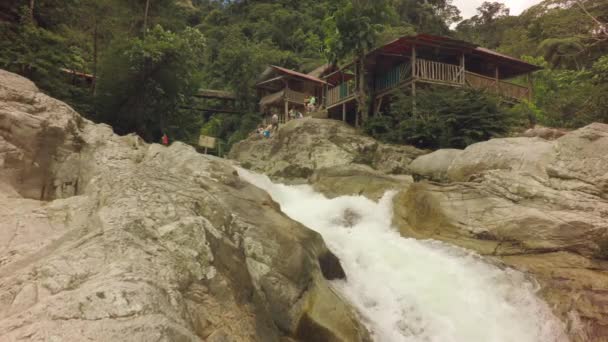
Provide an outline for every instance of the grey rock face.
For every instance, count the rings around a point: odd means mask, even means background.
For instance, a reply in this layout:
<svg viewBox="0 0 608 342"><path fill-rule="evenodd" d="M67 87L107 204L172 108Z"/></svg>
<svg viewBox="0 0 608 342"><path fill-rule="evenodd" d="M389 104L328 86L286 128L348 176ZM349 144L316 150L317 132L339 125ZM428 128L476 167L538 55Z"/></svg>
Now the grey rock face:
<svg viewBox="0 0 608 342"><path fill-rule="evenodd" d="M277 341L288 338L298 340L308 336L319 336L328 341L364 341L370 338L353 311L330 287L324 275L343 276L339 262L328 250L319 235L286 217L265 192L240 180L230 162L198 154L190 147L177 142L169 147L146 144L135 136L117 136L106 125L97 125L83 119L68 106L39 92L32 82L0 70L0 341L61 341Z"/></svg>
<svg viewBox="0 0 608 342"><path fill-rule="evenodd" d="M354 164L366 165L377 171L387 174L409 174L408 165L413 159L428 152L408 146L398 146L382 144L369 137L365 136L341 121L306 118L299 120L293 120L282 126L276 135L268 140L257 137L250 138L234 145L230 153L230 157L238 161L245 167L258 172L262 172L275 179L284 180L305 180L317 170Z"/></svg>
<svg viewBox="0 0 608 342"><path fill-rule="evenodd" d="M542 294L555 310L568 324L572 341L608 341L608 308L604 303L608 302L608 201L607 195L608 163L608 124L592 124L551 141L535 138L518 138L496 139L472 145L459 154L450 162L448 157L434 164L433 158L452 153L439 151L419 158L412 163L412 169L421 169L429 175L439 175L446 184L426 182L415 183L395 197L395 221L403 235L443 240L475 250L483 254L498 257L507 264L533 274L543 287Z"/></svg>
<svg viewBox="0 0 608 342"><path fill-rule="evenodd" d="M314 172L309 180L315 190L323 194L329 198L348 195L354 196L358 195L362 195L373 200L378 200L389 190L398 190L407 189L413 182L412 176L406 175L388 175L375 170L368 166L357 164L351 164L320 169Z"/></svg>
<svg viewBox="0 0 608 342"><path fill-rule="evenodd" d="M429 152L412 147L382 144L364 135L341 121L308 118L299 120L293 120L282 126L276 135L268 140L255 136L234 145L229 155L244 167L266 174L274 180L286 183L310 183L318 191L329 197L345 195L361 195L374 199L381 198L385 191L393 189L404 189L412 183L409 166L415 158Z"/></svg>

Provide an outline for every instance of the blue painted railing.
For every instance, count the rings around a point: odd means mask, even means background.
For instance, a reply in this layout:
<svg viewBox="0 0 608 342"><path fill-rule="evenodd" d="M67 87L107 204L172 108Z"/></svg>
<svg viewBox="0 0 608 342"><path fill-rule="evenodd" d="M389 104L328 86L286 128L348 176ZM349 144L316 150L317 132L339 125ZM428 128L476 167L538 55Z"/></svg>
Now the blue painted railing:
<svg viewBox="0 0 608 342"><path fill-rule="evenodd" d="M411 71L409 63L403 63L394 67L387 72L381 75L377 76L375 83L375 90L380 91L391 88L397 85L411 76Z"/></svg>

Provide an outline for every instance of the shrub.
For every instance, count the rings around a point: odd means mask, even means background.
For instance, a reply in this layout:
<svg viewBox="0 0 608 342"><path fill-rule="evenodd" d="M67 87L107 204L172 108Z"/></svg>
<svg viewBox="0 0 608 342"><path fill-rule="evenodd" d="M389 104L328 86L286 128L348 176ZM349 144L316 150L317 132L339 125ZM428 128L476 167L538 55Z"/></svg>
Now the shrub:
<svg viewBox="0 0 608 342"><path fill-rule="evenodd" d="M481 92L469 89L435 87L419 91L417 95L415 109L411 97L402 94L395 97L387 114L374 117L367 121L363 127L366 132L378 139L386 142L404 144L411 144L424 148L463 148L473 143L486 140L507 134L517 122L517 118L510 115L508 111L500 106L497 99Z"/></svg>

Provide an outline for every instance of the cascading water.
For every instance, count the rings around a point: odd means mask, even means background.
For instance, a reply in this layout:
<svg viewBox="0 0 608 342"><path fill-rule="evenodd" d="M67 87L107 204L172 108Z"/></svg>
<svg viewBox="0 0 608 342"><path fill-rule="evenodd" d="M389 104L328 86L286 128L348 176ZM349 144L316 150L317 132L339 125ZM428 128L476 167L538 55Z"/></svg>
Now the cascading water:
<svg viewBox="0 0 608 342"><path fill-rule="evenodd" d="M359 196L346 196L330 199L314 192L310 186L289 186L272 183L267 177L239 169L240 176L245 180L267 191L287 215L321 234L329 247L340 259L347 276L347 281L334 281L333 285L357 308L371 331L375 340L380 342L403 341L455 342L542 342L567 341L562 324L551 312L547 305L535 296L537 287L519 272L509 269L501 269L484 261L476 254L436 241L425 241L403 238L391 227L392 215L392 193L387 193L378 203Z"/></svg>

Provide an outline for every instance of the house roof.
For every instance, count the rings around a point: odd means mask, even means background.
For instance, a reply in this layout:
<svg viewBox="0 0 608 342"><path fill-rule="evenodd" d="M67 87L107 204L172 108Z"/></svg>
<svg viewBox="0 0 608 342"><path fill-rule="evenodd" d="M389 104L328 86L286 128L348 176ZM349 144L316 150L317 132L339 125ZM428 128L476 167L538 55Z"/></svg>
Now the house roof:
<svg viewBox="0 0 608 342"><path fill-rule="evenodd" d="M260 85L271 83L280 80L285 75L320 84L325 84L326 82L322 80L317 77L274 65L270 65L261 75L256 84L256 86L262 86Z"/></svg>
<svg viewBox="0 0 608 342"><path fill-rule="evenodd" d="M411 48L416 45L419 46L428 46L446 50L450 50L464 52L466 57L472 55L485 60L490 61L496 64L509 69L508 76L515 76L532 72L543 68L526 62L517 58L502 54L492 50L484 48L472 43L447 37L424 34L414 35L401 37L395 40L377 48L370 52L367 56L372 56L376 54L384 54L405 55L411 52Z"/></svg>
<svg viewBox="0 0 608 342"><path fill-rule="evenodd" d="M326 80L328 84L335 85L349 80L354 79L355 75L353 73L346 71L342 70L338 70L336 71L331 73L323 77L326 79Z"/></svg>
<svg viewBox="0 0 608 342"><path fill-rule="evenodd" d="M282 100L284 96L284 90L282 90L275 93L266 96L261 99L259 103L262 107L267 106L278 103L278 102L282 101Z"/></svg>
<svg viewBox="0 0 608 342"><path fill-rule="evenodd" d="M302 73L292 70L284 68L277 66L271 65L271 67L285 74L286 74L297 77L302 78L318 83L325 84L326 82L314 76Z"/></svg>
<svg viewBox="0 0 608 342"><path fill-rule="evenodd" d="M474 51L477 53L482 54L493 56L513 62L529 66L533 69L538 70L542 69L542 67L531 64L517 58L503 54L500 53L486 48L480 47L476 47Z"/></svg>
<svg viewBox="0 0 608 342"><path fill-rule="evenodd" d="M327 63L319 66L306 74L314 77L321 78L325 75L334 71L338 70L338 68L335 64L331 63Z"/></svg>
<svg viewBox="0 0 608 342"><path fill-rule="evenodd" d="M459 50L468 49L472 49L476 47L476 45L465 41L453 39L448 37L430 35L426 34L418 34L416 35L404 36L396 39L384 45L377 48L369 53L369 55L376 53L398 53L403 52L404 49L409 50L414 45L424 45L435 46L443 48L450 48Z"/></svg>

